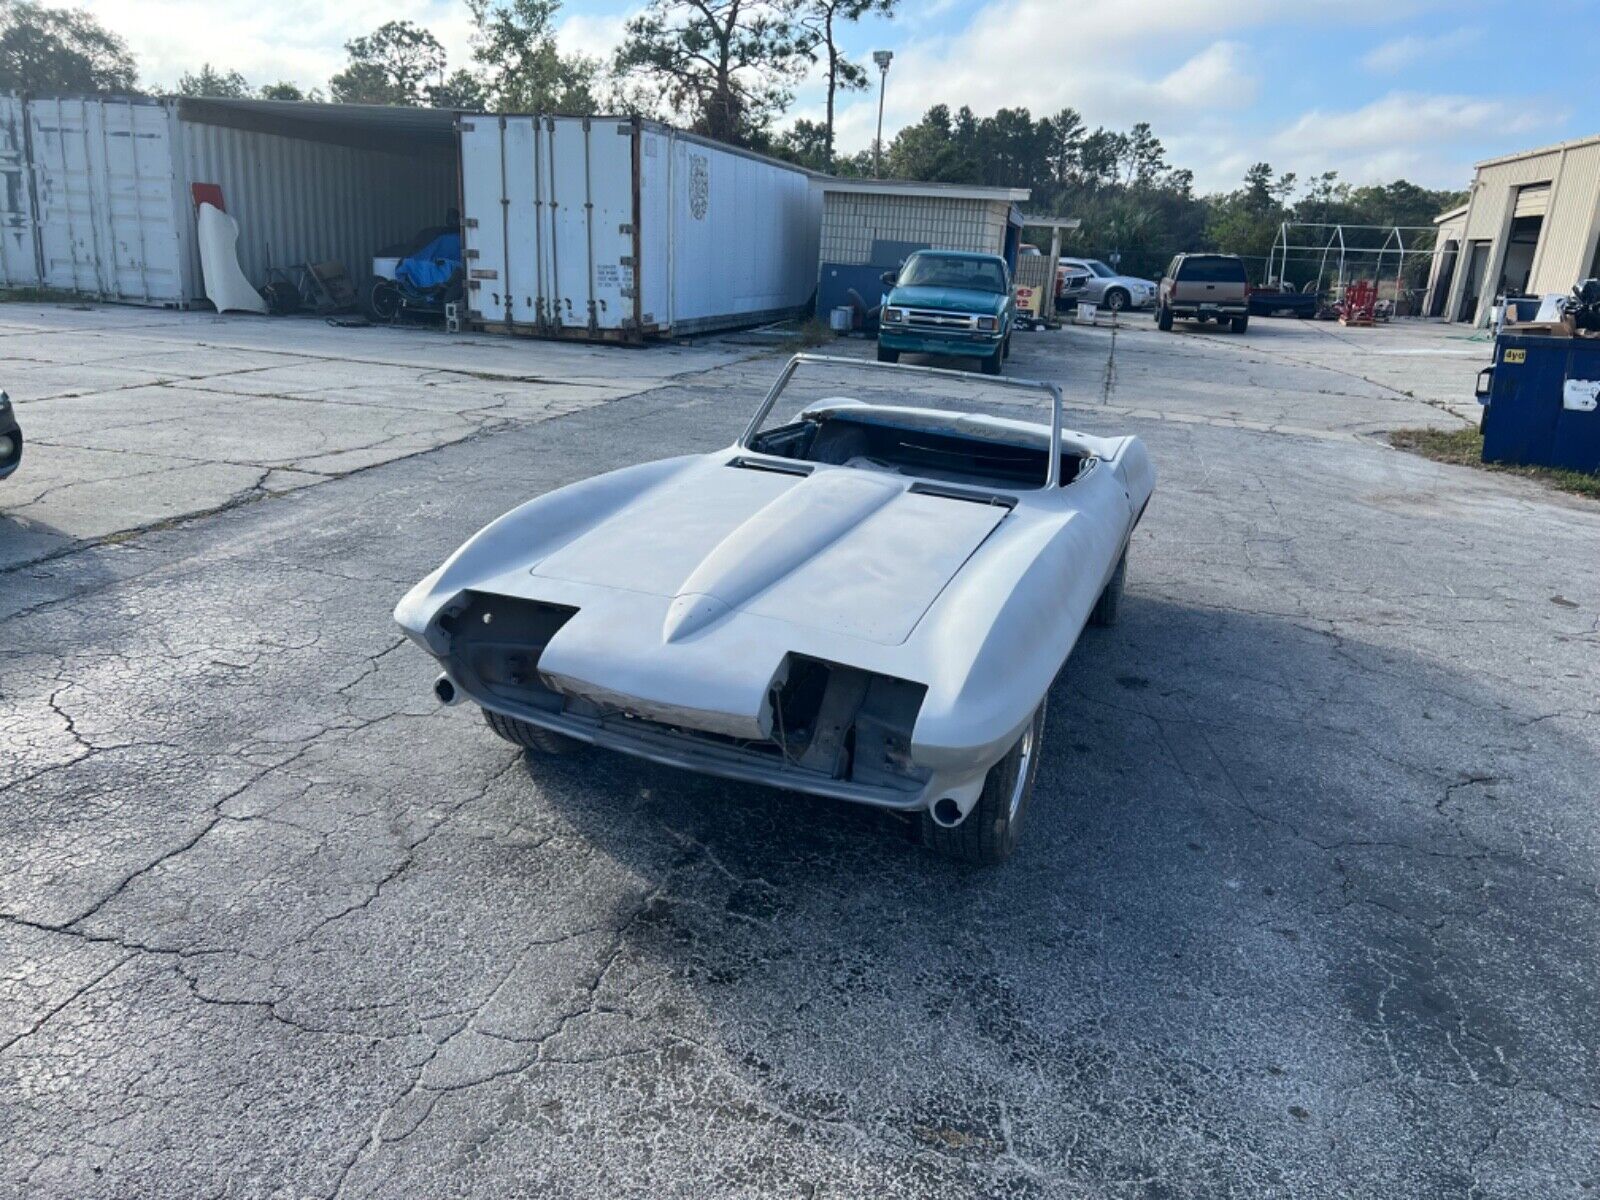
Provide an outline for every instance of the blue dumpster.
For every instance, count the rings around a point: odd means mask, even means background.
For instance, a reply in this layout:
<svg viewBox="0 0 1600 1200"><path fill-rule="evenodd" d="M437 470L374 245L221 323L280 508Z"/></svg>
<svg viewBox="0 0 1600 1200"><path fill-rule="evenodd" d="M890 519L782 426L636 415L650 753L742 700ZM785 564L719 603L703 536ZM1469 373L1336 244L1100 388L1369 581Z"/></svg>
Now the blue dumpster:
<svg viewBox="0 0 1600 1200"><path fill-rule="evenodd" d="M1564 468L1584 472L1600 472L1600 338L1503 334L1496 339L1493 365L1481 374L1477 397L1485 404L1483 461Z"/></svg>

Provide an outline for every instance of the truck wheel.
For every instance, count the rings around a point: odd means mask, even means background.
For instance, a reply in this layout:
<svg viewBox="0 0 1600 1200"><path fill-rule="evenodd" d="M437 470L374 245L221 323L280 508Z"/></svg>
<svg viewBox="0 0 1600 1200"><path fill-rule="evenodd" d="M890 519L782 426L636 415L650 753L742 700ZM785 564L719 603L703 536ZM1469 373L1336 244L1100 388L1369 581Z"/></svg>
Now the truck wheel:
<svg viewBox="0 0 1600 1200"><path fill-rule="evenodd" d="M1109 627L1117 623L1125 583L1127 552L1125 548L1113 573L1091 611L1088 623L1100 627Z"/></svg>
<svg viewBox="0 0 1600 1200"><path fill-rule="evenodd" d="M1105 293L1102 302L1103 306L1113 313L1118 313L1127 307L1131 298L1128 292L1121 288L1112 288Z"/></svg>
<svg viewBox="0 0 1600 1200"><path fill-rule="evenodd" d="M888 349L879 344L877 348L877 361L881 363L888 363L893 364L898 363L900 356L900 352L892 349Z"/></svg>
<svg viewBox="0 0 1600 1200"><path fill-rule="evenodd" d="M1243 334L1247 331L1249 320L1249 315L1233 318L1231 327L1234 334Z"/></svg>
<svg viewBox="0 0 1600 1200"><path fill-rule="evenodd" d="M1009 333L1003 340L1001 354L1002 359L1009 359L1011 352L1011 337Z"/></svg>
<svg viewBox="0 0 1600 1200"><path fill-rule="evenodd" d="M1017 743L989 771L978 800L964 821L951 829L940 825L925 811L922 817L922 845L940 855L972 865L997 865L1004 862L1013 852L1033 789L1042 742L1046 706L1042 701Z"/></svg>
<svg viewBox="0 0 1600 1200"><path fill-rule="evenodd" d="M999 376L1002 372L1003 348L997 348L993 354L980 360L980 369L983 374L989 376Z"/></svg>
<svg viewBox="0 0 1600 1200"><path fill-rule="evenodd" d="M490 729L504 740L528 750L550 755L560 755L572 753L582 748L584 744L577 740L518 719L484 709L483 714Z"/></svg>
<svg viewBox="0 0 1600 1200"><path fill-rule="evenodd" d="M1173 316L1170 308L1163 304L1158 309L1156 323L1160 330L1166 332L1171 332L1173 325Z"/></svg>

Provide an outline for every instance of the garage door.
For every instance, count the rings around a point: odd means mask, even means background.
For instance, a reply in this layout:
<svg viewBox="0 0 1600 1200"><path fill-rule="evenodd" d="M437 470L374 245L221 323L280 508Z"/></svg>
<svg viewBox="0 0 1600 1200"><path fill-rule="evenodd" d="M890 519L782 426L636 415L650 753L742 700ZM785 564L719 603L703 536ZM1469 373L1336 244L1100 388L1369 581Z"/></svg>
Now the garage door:
<svg viewBox="0 0 1600 1200"><path fill-rule="evenodd" d="M1549 183L1521 187L1518 191L1514 212L1514 218L1535 217L1543 217L1548 211L1551 188Z"/></svg>
<svg viewBox="0 0 1600 1200"><path fill-rule="evenodd" d="M24 132L24 105L22 100L9 96L0 96L0 287L38 286L39 269L34 236L34 220Z"/></svg>

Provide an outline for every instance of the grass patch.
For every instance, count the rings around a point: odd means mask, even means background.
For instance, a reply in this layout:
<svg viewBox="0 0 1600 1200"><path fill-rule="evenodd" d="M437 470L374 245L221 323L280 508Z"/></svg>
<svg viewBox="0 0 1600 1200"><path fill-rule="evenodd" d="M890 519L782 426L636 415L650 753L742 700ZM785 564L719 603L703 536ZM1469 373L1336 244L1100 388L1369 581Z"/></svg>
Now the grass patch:
<svg viewBox="0 0 1600 1200"><path fill-rule="evenodd" d="M1482 462L1483 437L1479 428L1465 427L1451 430L1424 428L1394 430L1389 435L1389 441L1395 447L1438 461L1539 480L1566 492L1600 501L1600 474L1589 474L1563 469Z"/></svg>
<svg viewBox="0 0 1600 1200"><path fill-rule="evenodd" d="M820 317L813 316L798 325L793 335L784 342L785 348L791 352L822 347L831 344L837 337L826 320Z"/></svg>

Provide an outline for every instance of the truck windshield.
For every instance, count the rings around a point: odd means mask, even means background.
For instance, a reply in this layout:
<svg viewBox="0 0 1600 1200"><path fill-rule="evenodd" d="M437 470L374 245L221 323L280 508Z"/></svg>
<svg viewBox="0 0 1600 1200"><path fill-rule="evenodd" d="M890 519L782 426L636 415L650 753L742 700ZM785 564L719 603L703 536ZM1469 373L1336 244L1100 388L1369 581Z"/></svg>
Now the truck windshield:
<svg viewBox="0 0 1600 1200"><path fill-rule="evenodd" d="M998 260L948 257L935 255L916 254L907 262L898 280L898 286L909 287L927 286L960 288L1004 294L1007 290L1003 266Z"/></svg>
<svg viewBox="0 0 1600 1200"><path fill-rule="evenodd" d="M1247 280L1242 262L1236 258L1222 257L1191 257L1184 260L1180 269L1180 280L1187 282L1217 282L1242 283Z"/></svg>

